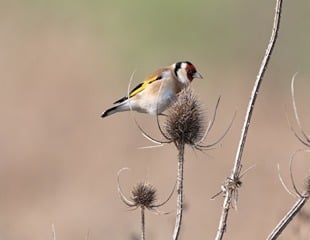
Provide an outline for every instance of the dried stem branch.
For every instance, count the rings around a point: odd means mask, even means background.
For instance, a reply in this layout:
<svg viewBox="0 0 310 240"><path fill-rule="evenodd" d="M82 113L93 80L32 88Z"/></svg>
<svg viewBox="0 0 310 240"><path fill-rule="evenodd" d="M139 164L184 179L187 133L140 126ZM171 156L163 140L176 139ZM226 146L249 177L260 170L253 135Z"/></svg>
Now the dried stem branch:
<svg viewBox="0 0 310 240"><path fill-rule="evenodd" d="M241 165L241 161L248 131L250 124L251 119L255 104L263 77L268 65L274 47L276 42L280 25L281 14L282 8L282 4L283 0L277 0L276 3L275 13L272 31L270 40L268 45L257 76L251 95L251 97L248 105L239 143L236 154L233 170L230 177L231 181L238 181ZM226 187L225 197L218 229L217 234L215 239L219 240L223 238L224 233L226 229L228 215L233 194L237 190L229 187L229 183L225 185L225 189Z"/></svg>
<svg viewBox="0 0 310 240"><path fill-rule="evenodd" d="M56 225L52 224L52 235L51 240L56 240L56 233L55 226Z"/></svg>
<svg viewBox="0 0 310 240"><path fill-rule="evenodd" d="M141 240L145 240L145 207L142 206L141 209Z"/></svg>
<svg viewBox="0 0 310 240"><path fill-rule="evenodd" d="M288 212L281 220L278 224L273 230L267 238L267 240L273 240L278 238L282 232L293 219L297 213L301 210L305 203L309 200L310 194L310 179L309 175L306 179L306 190L302 193L297 189L293 175L293 171L292 167L294 158L296 154L302 151L310 152L307 150L300 149L300 150L295 151L291 157L289 166L290 176L293 188L295 192L294 196L298 196L298 199L292 207Z"/></svg>
<svg viewBox="0 0 310 240"><path fill-rule="evenodd" d="M282 232L291 221L297 213L301 210L304 205L308 200L309 199L309 195L305 193L304 195L300 197L289 211L278 224L267 238L267 240L273 240L278 238Z"/></svg>
<svg viewBox="0 0 310 240"><path fill-rule="evenodd" d="M243 152L246 141L247 134L250 124L251 119L255 104L263 77L266 70L274 47L276 42L280 25L280 20L283 0L277 0L273 27L271 37L264 57L255 82L252 92L245 118L244 125L242 129L241 138L237 150L233 172L233 176L234 178L238 177L238 171L240 167Z"/></svg>
<svg viewBox="0 0 310 240"><path fill-rule="evenodd" d="M183 209L183 183L184 163L184 152L185 146L183 143L177 146L178 150L178 164L177 183L177 207L176 220L173 235L173 240L177 240L179 237L180 230L181 226Z"/></svg>
<svg viewBox="0 0 310 240"><path fill-rule="evenodd" d="M292 79L291 84L291 93L293 109L295 118L300 132L301 132L301 136L297 133L291 125L291 129L298 140L305 145L305 146L310 147L310 139L308 135L307 135L303 129L299 116L297 109L295 97L295 93L294 86L295 78L297 74L298 73L295 73Z"/></svg>

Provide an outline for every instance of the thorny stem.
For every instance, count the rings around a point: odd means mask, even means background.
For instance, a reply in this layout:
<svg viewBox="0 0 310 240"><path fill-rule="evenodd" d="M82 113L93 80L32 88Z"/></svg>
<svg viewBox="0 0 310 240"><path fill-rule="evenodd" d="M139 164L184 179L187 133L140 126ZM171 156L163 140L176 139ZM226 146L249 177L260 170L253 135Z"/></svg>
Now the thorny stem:
<svg viewBox="0 0 310 240"><path fill-rule="evenodd" d="M145 240L145 207L143 206L141 206L141 240Z"/></svg>
<svg viewBox="0 0 310 240"><path fill-rule="evenodd" d="M278 238L282 232L295 216L301 209L307 201L309 199L309 195L308 194L304 194L306 195L300 197L293 206L287 214L285 215L267 238L267 240L274 240Z"/></svg>
<svg viewBox="0 0 310 240"><path fill-rule="evenodd" d="M239 143L236 154L233 170L230 177L233 181L237 181L239 177L242 156L250 123L254 107L263 78L265 72L275 44L277 39L280 24L280 20L283 0L277 0L276 3L275 13L272 31L271 37L268 45L257 76L251 95L251 97L248 105ZM216 237L215 239L218 240L222 239L226 228L226 223L228 216L232 195L235 190L231 189L227 186L226 187L225 197L223 205L221 217Z"/></svg>
<svg viewBox="0 0 310 240"><path fill-rule="evenodd" d="M183 209L183 182L184 162L184 154L185 144L183 143L181 143L177 145L178 153L178 164L177 183L177 209L175 226L173 234L173 240L177 240L179 237L180 230L181 226Z"/></svg>

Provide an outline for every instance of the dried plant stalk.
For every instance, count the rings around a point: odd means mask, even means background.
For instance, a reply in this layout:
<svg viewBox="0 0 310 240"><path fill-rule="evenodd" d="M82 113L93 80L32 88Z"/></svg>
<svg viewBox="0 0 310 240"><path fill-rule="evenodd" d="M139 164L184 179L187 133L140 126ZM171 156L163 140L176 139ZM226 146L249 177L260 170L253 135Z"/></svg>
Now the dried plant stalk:
<svg viewBox="0 0 310 240"><path fill-rule="evenodd" d="M281 14L282 8L282 4L283 0L277 0L276 5L273 27L271 37L268 45L257 76L251 95L251 97L248 105L239 143L236 154L233 170L230 177L229 176L230 181L225 181L228 183L224 186L225 190L225 197L218 229L215 239L218 240L222 239L226 229L228 215L230 207L232 201L232 197L237 189L231 188L230 185L231 182L236 182L240 181L239 177L241 166L241 161L244 148L246 142L247 134L250 124L251 119L255 104L263 77L268 65L269 60L276 42L280 25Z"/></svg>
<svg viewBox="0 0 310 240"><path fill-rule="evenodd" d="M200 105L189 87L182 91L179 95L177 100L170 109L165 124L165 132L163 132L163 136L170 142L174 143L178 151L177 193L177 209L175 225L173 233L173 239L177 240L179 237L182 221L183 207L183 193L184 171L184 158L185 144L194 147L200 142L204 135L204 120L200 106Z"/></svg>

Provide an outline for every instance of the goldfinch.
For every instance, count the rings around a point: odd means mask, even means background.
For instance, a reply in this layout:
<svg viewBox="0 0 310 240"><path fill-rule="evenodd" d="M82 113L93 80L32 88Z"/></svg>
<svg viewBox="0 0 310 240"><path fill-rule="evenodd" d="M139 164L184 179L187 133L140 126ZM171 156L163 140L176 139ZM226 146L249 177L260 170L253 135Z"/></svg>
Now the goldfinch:
<svg viewBox="0 0 310 240"><path fill-rule="evenodd" d="M156 71L130 91L129 96L126 96L114 102L114 106L108 109L101 114L102 119L117 112L128 111L132 110L143 113L147 113L153 115L158 115L165 111L176 98L177 94L184 88L189 85L194 78L202 78L201 74L198 72L193 64L187 61L181 61L160 69Z"/></svg>

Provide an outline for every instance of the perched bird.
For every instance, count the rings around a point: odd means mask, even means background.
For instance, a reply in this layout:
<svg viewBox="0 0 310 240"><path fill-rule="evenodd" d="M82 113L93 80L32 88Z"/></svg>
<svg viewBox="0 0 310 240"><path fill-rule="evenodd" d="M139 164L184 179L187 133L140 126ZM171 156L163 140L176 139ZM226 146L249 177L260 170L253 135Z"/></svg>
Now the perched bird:
<svg viewBox="0 0 310 240"><path fill-rule="evenodd" d="M130 91L129 96L126 96L114 102L114 106L103 112L101 116L103 118L118 112L134 110L135 111L154 115L158 115L165 111L173 101L175 101L177 94L184 88L189 85L194 78L202 78L201 74L198 72L193 64L187 61L181 61L160 69L156 71Z"/></svg>

